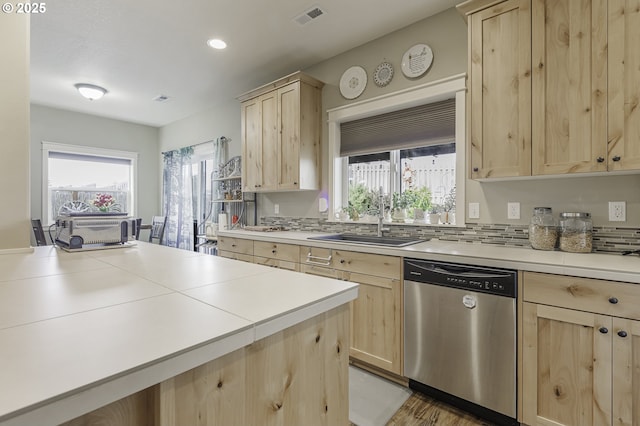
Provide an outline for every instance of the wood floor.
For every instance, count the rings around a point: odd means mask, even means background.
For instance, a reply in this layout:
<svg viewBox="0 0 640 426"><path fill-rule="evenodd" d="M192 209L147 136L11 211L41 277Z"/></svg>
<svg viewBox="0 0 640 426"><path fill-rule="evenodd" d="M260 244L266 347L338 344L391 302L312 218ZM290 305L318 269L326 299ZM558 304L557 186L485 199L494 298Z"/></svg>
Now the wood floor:
<svg viewBox="0 0 640 426"><path fill-rule="evenodd" d="M386 425L389 426L491 426L491 424L474 416L424 395L417 393L413 393L409 398L393 416ZM352 423L351 426L358 426Z"/></svg>

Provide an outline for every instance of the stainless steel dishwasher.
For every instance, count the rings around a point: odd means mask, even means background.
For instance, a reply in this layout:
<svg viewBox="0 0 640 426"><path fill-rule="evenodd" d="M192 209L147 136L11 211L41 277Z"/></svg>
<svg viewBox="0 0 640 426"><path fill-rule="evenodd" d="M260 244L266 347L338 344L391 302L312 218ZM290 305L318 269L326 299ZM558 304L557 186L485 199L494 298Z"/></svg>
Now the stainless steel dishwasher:
<svg viewBox="0 0 640 426"><path fill-rule="evenodd" d="M512 270L471 266L451 263L404 259L404 369L411 388L459 407L499 425L517 425L516 416L516 293L517 273Z"/></svg>

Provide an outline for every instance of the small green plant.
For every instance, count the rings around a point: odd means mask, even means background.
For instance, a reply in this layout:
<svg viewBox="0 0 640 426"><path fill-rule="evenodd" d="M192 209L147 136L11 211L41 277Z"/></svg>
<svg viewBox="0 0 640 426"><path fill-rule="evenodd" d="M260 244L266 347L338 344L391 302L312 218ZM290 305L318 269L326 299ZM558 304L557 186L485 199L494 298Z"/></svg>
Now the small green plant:
<svg viewBox="0 0 640 426"><path fill-rule="evenodd" d="M369 213L377 204L376 196L372 190L361 184L359 184L350 186L349 190L348 205L347 209L350 217L353 219L351 212L356 211L359 216Z"/></svg>
<svg viewBox="0 0 640 426"><path fill-rule="evenodd" d="M393 192L393 209L405 209L411 207L413 200L413 192L405 191L401 193Z"/></svg>
<svg viewBox="0 0 640 426"><path fill-rule="evenodd" d="M446 196L443 205L443 210L446 212L450 212L455 211L456 199L456 188L454 185L452 188Z"/></svg>
<svg viewBox="0 0 640 426"><path fill-rule="evenodd" d="M432 196L430 190L426 187L421 187L416 189L410 189L404 192L411 192L411 199L412 203L411 207L422 210L426 212L430 209Z"/></svg>

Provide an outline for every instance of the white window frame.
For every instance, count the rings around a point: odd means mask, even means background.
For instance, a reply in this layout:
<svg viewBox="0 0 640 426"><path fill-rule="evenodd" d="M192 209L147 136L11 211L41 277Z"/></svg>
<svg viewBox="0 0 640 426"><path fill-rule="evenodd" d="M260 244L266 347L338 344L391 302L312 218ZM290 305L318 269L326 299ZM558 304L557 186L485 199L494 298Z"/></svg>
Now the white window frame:
<svg viewBox="0 0 640 426"><path fill-rule="evenodd" d="M130 190L130 196L132 201L130 211L126 212L130 215L135 216L138 209L137 184L137 178L138 170L137 163L139 154L134 152L108 149L76 145L65 144L42 141L42 217L44 221L48 216L49 201L48 178L48 166L49 154L51 151L64 153L123 159L131 161L130 181L131 185ZM52 217L57 216L53 213Z"/></svg>
<svg viewBox="0 0 640 426"><path fill-rule="evenodd" d="M328 191L329 221L335 220L335 212L342 207L342 194L345 189L343 177L347 172L346 160L340 156L340 123L377 115L443 100L449 98L454 94L456 103L455 110L456 176L456 226L465 226L465 181L466 159L466 97L465 74L459 74L443 79L343 106L327 110L328 118Z"/></svg>

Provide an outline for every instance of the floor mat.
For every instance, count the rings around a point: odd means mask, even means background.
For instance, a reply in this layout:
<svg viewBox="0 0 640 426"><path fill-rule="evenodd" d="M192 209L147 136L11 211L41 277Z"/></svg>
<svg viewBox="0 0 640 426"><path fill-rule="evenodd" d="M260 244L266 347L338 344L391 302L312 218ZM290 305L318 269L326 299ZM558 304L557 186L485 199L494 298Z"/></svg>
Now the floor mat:
<svg viewBox="0 0 640 426"><path fill-rule="evenodd" d="M358 426L385 426L394 414L412 394L411 390L402 386L379 377L353 366L349 366L349 420L354 424Z"/></svg>

